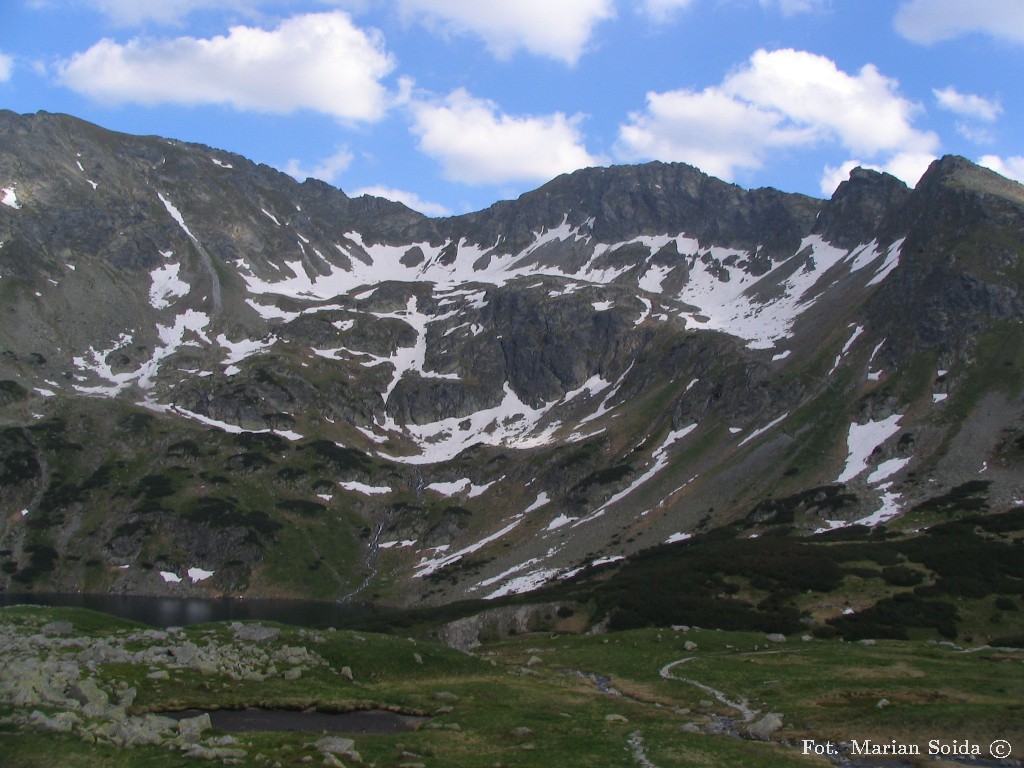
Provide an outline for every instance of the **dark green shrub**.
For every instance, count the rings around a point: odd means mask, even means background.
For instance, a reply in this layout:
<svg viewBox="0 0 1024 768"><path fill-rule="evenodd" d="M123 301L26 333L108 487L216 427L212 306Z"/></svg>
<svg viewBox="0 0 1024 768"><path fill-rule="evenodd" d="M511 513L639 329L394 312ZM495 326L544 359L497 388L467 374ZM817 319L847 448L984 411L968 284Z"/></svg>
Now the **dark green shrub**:
<svg viewBox="0 0 1024 768"><path fill-rule="evenodd" d="M911 587L922 583L924 577L919 571L902 565L884 567L881 572L882 578L886 583L894 586L907 587Z"/></svg>

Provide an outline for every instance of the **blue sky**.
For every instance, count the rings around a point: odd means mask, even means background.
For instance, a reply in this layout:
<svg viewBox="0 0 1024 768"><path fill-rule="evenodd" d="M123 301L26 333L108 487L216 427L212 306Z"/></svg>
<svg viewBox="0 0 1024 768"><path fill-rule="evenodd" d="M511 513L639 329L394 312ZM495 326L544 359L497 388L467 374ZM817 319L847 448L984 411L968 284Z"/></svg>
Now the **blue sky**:
<svg viewBox="0 0 1024 768"><path fill-rule="evenodd" d="M743 185L827 196L856 164L887 170L913 185L933 157L954 152L1024 182L1024 0L311 0L0 0L0 107L20 112L64 112L124 132L167 136L233 151L297 176L321 178L353 195L370 193L398 199L432 216L465 213L530 190L559 174L586 166L665 160L692 163L710 174Z"/></svg>

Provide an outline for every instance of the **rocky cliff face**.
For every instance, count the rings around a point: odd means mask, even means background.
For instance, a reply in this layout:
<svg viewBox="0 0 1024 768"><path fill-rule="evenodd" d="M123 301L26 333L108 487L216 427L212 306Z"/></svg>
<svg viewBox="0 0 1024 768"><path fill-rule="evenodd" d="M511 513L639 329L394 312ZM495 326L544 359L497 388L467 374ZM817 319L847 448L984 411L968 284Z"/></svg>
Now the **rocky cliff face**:
<svg viewBox="0 0 1024 768"><path fill-rule="evenodd" d="M1020 186L956 157L938 161L913 191L891 176L857 169L829 201L729 185L678 163L590 169L560 177L533 192L470 215L432 220L388 200L349 196L320 182L303 183L229 153L161 138L118 135L65 116L0 114L0 577L7 588L66 588L139 592L280 594L409 602L518 592L600 562L737 519L811 532L850 523L909 525L922 503L967 484L982 483L991 509L1018 503L1021 489L1024 193Z"/></svg>

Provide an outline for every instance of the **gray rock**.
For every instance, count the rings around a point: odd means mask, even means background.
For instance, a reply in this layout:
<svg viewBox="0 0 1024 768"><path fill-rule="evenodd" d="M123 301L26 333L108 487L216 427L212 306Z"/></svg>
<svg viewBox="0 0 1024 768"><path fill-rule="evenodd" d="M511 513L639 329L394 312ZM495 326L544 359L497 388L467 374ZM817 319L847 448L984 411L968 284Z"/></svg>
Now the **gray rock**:
<svg viewBox="0 0 1024 768"><path fill-rule="evenodd" d="M361 763L362 759L355 747L355 742L351 739L335 736L327 736L317 741L314 745L318 750L326 755L346 757L354 762Z"/></svg>
<svg viewBox="0 0 1024 768"><path fill-rule="evenodd" d="M770 642L775 643L786 643L787 641L786 636L780 633L771 633L766 635L766 639Z"/></svg>
<svg viewBox="0 0 1024 768"><path fill-rule="evenodd" d="M270 643L276 641L280 635L280 630L272 627L266 627L260 624L246 624L240 626L234 630L235 638L242 641L260 643Z"/></svg>
<svg viewBox="0 0 1024 768"><path fill-rule="evenodd" d="M747 734L752 738L757 740L766 741L770 740L772 735L783 727L783 716L779 713L768 713L747 727Z"/></svg>
<svg viewBox="0 0 1024 768"><path fill-rule="evenodd" d="M193 744L198 742L202 737L202 733L212 727L210 716L207 712L196 716L179 720L177 724L180 742L188 744Z"/></svg>
<svg viewBox="0 0 1024 768"><path fill-rule="evenodd" d="M73 713L67 712L56 713L52 718L37 709L30 714L28 719L29 724L41 730L64 733L71 732L75 725L81 723L81 719Z"/></svg>
<svg viewBox="0 0 1024 768"><path fill-rule="evenodd" d="M241 760L245 758L248 754L243 749L219 747L207 747L200 744L193 744L184 752L184 756L189 758L200 759L211 761L218 760L222 761Z"/></svg>
<svg viewBox="0 0 1024 768"><path fill-rule="evenodd" d="M190 666L194 664L199 654L199 648L194 643L186 642L173 648L172 647L171 652L176 662L185 666Z"/></svg>
<svg viewBox="0 0 1024 768"><path fill-rule="evenodd" d="M698 645L694 641L687 640L683 646L684 650L688 652L696 651L698 649Z"/></svg>
<svg viewBox="0 0 1024 768"><path fill-rule="evenodd" d="M69 696L81 704L83 712L88 716L98 717L106 714L109 709L109 695L98 686L94 679L90 677L75 683L69 690Z"/></svg>

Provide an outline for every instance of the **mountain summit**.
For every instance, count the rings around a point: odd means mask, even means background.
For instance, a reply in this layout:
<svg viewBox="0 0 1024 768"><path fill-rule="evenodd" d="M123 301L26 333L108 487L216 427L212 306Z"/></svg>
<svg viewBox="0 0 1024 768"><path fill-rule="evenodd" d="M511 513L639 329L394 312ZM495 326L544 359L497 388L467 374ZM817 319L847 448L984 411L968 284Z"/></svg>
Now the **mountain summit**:
<svg viewBox="0 0 1024 768"><path fill-rule="evenodd" d="M959 157L938 159L913 190L889 175L857 168L828 201L766 189L744 190L685 165L660 163L580 170L478 213L433 220L383 198L349 196L319 181L301 182L222 150L160 138L116 134L68 116L0 114L0 586L19 589L371 599L398 604L518 593L656 545L741 520L751 535L822 532L854 524L912 529L952 496L995 511L1024 499L1024 270L1024 188Z"/></svg>

